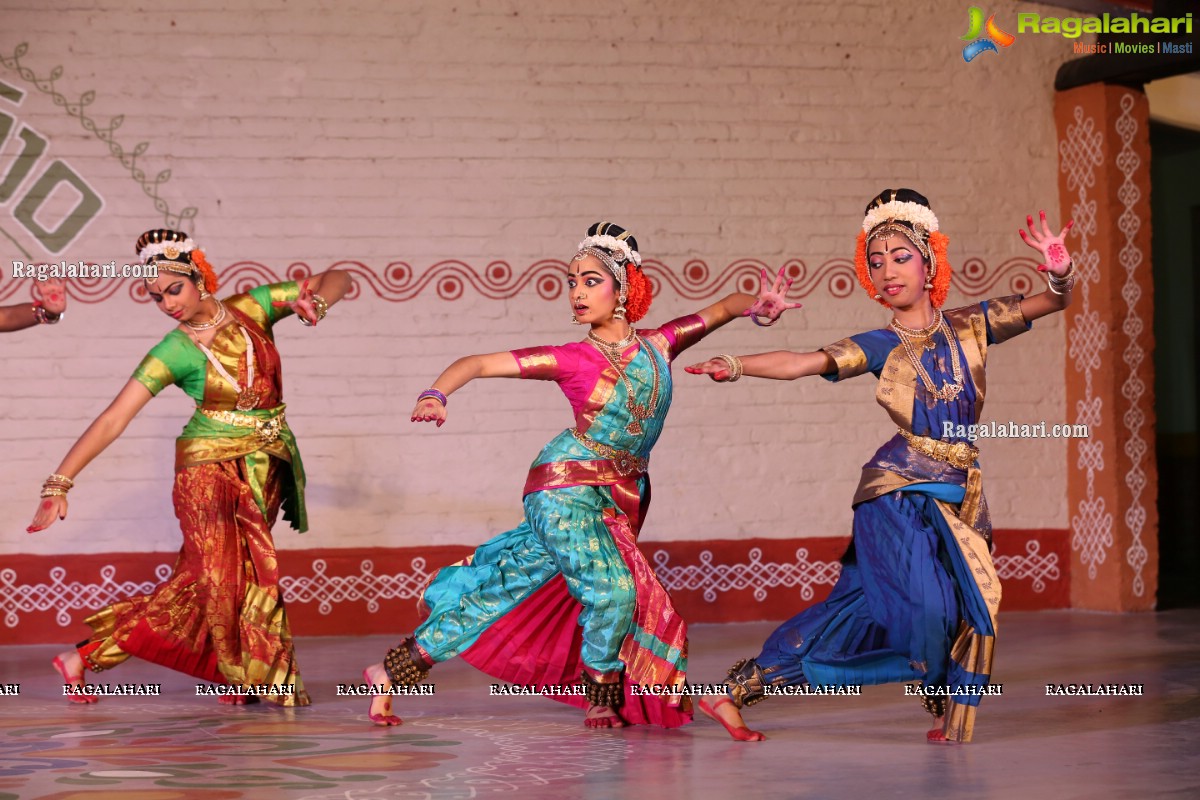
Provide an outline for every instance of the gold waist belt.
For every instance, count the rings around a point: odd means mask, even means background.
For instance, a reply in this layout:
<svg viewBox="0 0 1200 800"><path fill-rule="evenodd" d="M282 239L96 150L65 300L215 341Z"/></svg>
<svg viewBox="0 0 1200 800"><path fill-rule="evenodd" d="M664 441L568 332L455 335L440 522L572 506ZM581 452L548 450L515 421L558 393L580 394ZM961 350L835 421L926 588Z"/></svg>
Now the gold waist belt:
<svg viewBox="0 0 1200 800"><path fill-rule="evenodd" d="M953 443L915 435L903 429L897 429L901 436L905 438L911 448L917 452L960 469L967 470L975 463L979 455L978 449L963 442Z"/></svg>
<svg viewBox="0 0 1200 800"><path fill-rule="evenodd" d="M275 417L263 418L231 411L199 408L198 412L218 422L245 428L253 428L264 444L269 444L278 439L286 423L284 413L282 409Z"/></svg>
<svg viewBox="0 0 1200 800"><path fill-rule="evenodd" d="M639 457L628 451L621 450L597 441L576 429L572 429L573 436L583 445L601 457L612 461L618 474L624 476L643 473L648 469L648 459Z"/></svg>

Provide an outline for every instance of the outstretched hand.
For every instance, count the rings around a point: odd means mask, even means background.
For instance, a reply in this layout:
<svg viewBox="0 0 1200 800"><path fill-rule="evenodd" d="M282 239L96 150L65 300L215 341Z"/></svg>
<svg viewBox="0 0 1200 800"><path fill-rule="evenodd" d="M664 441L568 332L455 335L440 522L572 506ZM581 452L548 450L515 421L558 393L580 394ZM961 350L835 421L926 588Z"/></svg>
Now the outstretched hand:
<svg viewBox="0 0 1200 800"><path fill-rule="evenodd" d="M1047 221L1045 211L1039 211L1041 233L1036 229L1032 215L1027 216L1028 233L1024 230L1018 231L1024 242L1041 253L1044 263L1037 267L1038 271L1049 272L1059 276L1066 274L1071 264L1071 257L1064 244L1064 238L1073 225L1073 220L1068 222L1057 236L1053 235Z"/></svg>
<svg viewBox="0 0 1200 800"><path fill-rule="evenodd" d="M320 319L312 299L313 293L309 288L309 280L305 279L295 300L290 302L286 301L276 301L271 304L275 307L288 307L298 316L305 320L312 326L316 326Z"/></svg>
<svg viewBox="0 0 1200 800"><path fill-rule="evenodd" d="M732 375L729 364L724 359L718 358L714 358L703 362L684 367L684 371L691 374L702 375L706 374L715 382L727 382Z"/></svg>
<svg viewBox="0 0 1200 800"><path fill-rule="evenodd" d="M773 282L769 278L767 270L763 268L760 274L760 290L757 300L750 308L743 312L743 316L760 317L765 317L770 320L772 324L780 317L785 310L802 308L802 303L787 303L786 295L792 284L792 280L784 278L786 266L780 268Z"/></svg>
<svg viewBox="0 0 1200 800"><path fill-rule="evenodd" d="M435 422L438 428L446 422L447 413L446 407L435 398L427 397L419 400L414 408L411 418L412 422Z"/></svg>
<svg viewBox="0 0 1200 800"><path fill-rule="evenodd" d="M34 533L50 527L55 521L66 518L67 510L67 501L65 496L53 496L40 499L38 508L30 525L27 529L27 533Z"/></svg>
<svg viewBox="0 0 1200 800"><path fill-rule="evenodd" d="M60 279L49 279L43 283L39 283L36 287L38 298L45 311L57 316L62 314L65 310L67 305L67 296L64 282Z"/></svg>

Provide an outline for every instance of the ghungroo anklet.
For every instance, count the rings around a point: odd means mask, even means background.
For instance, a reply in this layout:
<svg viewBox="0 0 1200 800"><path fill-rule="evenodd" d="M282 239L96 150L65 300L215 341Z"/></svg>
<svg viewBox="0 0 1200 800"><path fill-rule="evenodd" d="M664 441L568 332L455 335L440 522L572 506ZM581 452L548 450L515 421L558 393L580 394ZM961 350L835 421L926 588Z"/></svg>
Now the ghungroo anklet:
<svg viewBox="0 0 1200 800"><path fill-rule="evenodd" d="M923 694L921 702L925 711L935 718L943 717L946 713L947 701L946 697L937 695Z"/></svg>
<svg viewBox="0 0 1200 800"><path fill-rule="evenodd" d="M591 705L617 709L621 707L624 699L623 682L623 673L619 675L615 681L605 682L598 681L585 669L580 676L586 698Z"/></svg>
<svg viewBox="0 0 1200 800"><path fill-rule="evenodd" d="M422 657L414 638L408 637L397 647L388 651L384 660L384 667L390 681L394 686L415 686L426 678L432 665Z"/></svg>
<svg viewBox="0 0 1200 800"><path fill-rule="evenodd" d="M729 688L730 697L738 708L753 705L765 699L765 690L766 680L764 670L752 659L742 659L735 663L728 671L725 683Z"/></svg>

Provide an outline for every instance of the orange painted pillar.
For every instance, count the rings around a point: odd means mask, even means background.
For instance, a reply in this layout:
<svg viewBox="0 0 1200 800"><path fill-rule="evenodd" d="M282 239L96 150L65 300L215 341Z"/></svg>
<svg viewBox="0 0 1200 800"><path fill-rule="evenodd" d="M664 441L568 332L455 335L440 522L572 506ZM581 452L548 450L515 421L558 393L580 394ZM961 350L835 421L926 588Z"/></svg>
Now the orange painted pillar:
<svg viewBox="0 0 1200 800"><path fill-rule="evenodd" d="M1072 607L1112 611L1154 609L1158 571L1153 350L1148 103L1142 91L1094 83L1056 94L1055 108L1059 153L1059 189L1062 218L1076 221L1069 243L1079 275L1072 305L1066 312L1066 388L1068 421L1089 425L1090 438L1069 440L1067 457L1069 517L1072 557Z"/></svg>

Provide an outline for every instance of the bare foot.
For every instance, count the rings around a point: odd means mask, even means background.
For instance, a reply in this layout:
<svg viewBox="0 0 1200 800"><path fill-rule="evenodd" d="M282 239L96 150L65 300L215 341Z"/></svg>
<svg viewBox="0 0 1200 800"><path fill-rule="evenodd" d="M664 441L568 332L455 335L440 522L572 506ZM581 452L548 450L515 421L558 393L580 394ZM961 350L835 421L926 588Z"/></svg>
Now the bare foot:
<svg viewBox="0 0 1200 800"><path fill-rule="evenodd" d="M734 702L727 697L720 697L710 703L707 698L700 699L698 705L702 712L722 725L735 740L742 741L762 741L767 738L764 734L750 729L746 726L738 708Z"/></svg>
<svg viewBox="0 0 1200 800"><path fill-rule="evenodd" d="M238 694L223 694L218 697L218 703L222 705L231 705L235 706L250 705L260 702L258 696Z"/></svg>
<svg viewBox="0 0 1200 800"><path fill-rule="evenodd" d="M627 724L612 707L604 706L590 705L585 716L585 726L593 729L625 727Z"/></svg>
<svg viewBox="0 0 1200 800"><path fill-rule="evenodd" d="M398 726L402 724L402 719L392 713L391 694L372 694L368 717L376 726ZM377 687L385 692L392 688L392 684L382 663L377 663L366 668L363 672L363 681L373 687Z"/></svg>
<svg viewBox="0 0 1200 800"><path fill-rule="evenodd" d="M80 691L86 684L84 677L85 671L83 662L76 649L72 649L59 654L53 659L52 664L61 675L64 686L70 685ZM78 704L93 704L98 702L99 698L93 694L74 693L66 695L70 702Z"/></svg>

